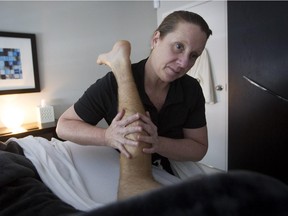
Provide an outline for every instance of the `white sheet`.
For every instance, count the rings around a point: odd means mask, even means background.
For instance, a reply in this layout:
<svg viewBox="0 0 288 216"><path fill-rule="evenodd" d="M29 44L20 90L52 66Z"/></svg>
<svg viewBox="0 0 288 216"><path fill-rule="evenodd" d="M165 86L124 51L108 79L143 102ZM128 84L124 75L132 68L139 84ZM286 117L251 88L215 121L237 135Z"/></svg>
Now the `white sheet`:
<svg viewBox="0 0 288 216"><path fill-rule="evenodd" d="M80 210L87 211L101 206L116 200L119 176L119 154L112 148L100 146L83 146L67 141L63 142L53 138L51 141L40 137L29 136L22 139L10 138L17 142L23 148L25 156L32 161L44 183L62 200ZM172 184L180 181L180 179L157 167L153 167L153 177L159 182L164 185Z"/></svg>
<svg viewBox="0 0 288 216"><path fill-rule="evenodd" d="M98 207L103 205L103 204L95 202L90 196L81 177L75 168L71 152L67 144L53 141L49 141L45 139L40 137L35 137L29 136L24 138L19 139L11 138L11 139L16 141L23 148L25 156L32 161L38 172L43 182L61 199L65 202L73 206L78 209L83 211Z"/></svg>
<svg viewBox="0 0 288 216"><path fill-rule="evenodd" d="M113 149L108 147L100 146L86 146L78 145L74 143L70 142L65 142L65 144L69 144L69 146L75 166L79 173L83 178L85 184L88 189L89 193L94 201L102 203L109 203L116 200L117 196L118 183L119 177L119 153ZM155 179L163 185L167 185L175 183L181 181L181 179L169 174L165 171L156 167L153 167L153 175Z"/></svg>
<svg viewBox="0 0 288 216"><path fill-rule="evenodd" d="M116 201L119 176L119 153L112 148L100 146L83 146L67 141L63 142L53 138L50 142L45 138L29 136L22 139L10 138L17 142L23 148L25 156L32 161L38 172L43 182L62 200L80 210L85 211L97 208L106 204ZM179 174L179 178L174 176L159 168L153 166L153 175L155 179L163 185L167 185L179 182L183 179L200 174L204 174L205 172L198 163L188 162L186 163L171 161L173 169Z"/></svg>

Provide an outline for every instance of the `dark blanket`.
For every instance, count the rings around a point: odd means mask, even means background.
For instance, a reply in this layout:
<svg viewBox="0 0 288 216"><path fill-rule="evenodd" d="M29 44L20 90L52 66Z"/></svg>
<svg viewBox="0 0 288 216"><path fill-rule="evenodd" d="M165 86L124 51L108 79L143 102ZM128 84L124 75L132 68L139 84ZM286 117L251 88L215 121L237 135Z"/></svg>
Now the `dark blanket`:
<svg viewBox="0 0 288 216"><path fill-rule="evenodd" d="M24 156L21 148L15 143L12 142L7 145L0 145L0 178L0 216L59 216L119 216L127 216L131 215L140 216L144 215L151 216L155 215L160 216L164 215L173 216L184 215L203 216L209 215L214 216L263 215L284 216L288 216L288 187L283 183L273 178L258 173L239 171L199 176L178 184L162 188L158 190L141 195L122 201L113 203L89 212L81 212L63 202L52 193L43 183L37 173L37 171L31 162Z"/></svg>
<svg viewBox="0 0 288 216"><path fill-rule="evenodd" d="M48 216L65 215L79 212L63 202L51 192L41 180L34 166L23 154L21 147L15 142L11 142L6 145L0 144L2 150L0 152L0 216L35 216L39 215Z"/></svg>

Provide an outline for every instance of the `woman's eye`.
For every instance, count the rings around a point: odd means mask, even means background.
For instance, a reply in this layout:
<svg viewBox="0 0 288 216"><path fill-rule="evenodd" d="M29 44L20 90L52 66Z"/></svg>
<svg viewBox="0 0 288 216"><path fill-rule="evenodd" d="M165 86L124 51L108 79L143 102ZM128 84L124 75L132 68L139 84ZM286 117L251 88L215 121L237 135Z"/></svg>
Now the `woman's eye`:
<svg viewBox="0 0 288 216"><path fill-rule="evenodd" d="M176 43L175 47L176 45L176 49L181 50L185 49L184 48L184 46L182 44L178 43Z"/></svg>
<svg viewBox="0 0 288 216"><path fill-rule="evenodd" d="M200 56L197 54L192 54L190 55L191 59L196 59Z"/></svg>

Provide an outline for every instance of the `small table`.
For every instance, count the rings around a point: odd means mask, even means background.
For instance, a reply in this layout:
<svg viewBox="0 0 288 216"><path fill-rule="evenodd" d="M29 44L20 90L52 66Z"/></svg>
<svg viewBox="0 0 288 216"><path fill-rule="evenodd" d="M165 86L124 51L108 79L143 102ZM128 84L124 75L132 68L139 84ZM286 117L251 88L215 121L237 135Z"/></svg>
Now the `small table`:
<svg viewBox="0 0 288 216"><path fill-rule="evenodd" d="M3 127L5 128L0 128L0 141L4 142L8 140L9 138L13 137L18 138L22 138L26 136L32 135L33 136L39 136L45 138L49 140L53 137L57 138L56 129L57 122L56 121L54 122L45 123L41 124L36 122L33 123L23 124L20 131L14 132L13 133L10 129Z"/></svg>

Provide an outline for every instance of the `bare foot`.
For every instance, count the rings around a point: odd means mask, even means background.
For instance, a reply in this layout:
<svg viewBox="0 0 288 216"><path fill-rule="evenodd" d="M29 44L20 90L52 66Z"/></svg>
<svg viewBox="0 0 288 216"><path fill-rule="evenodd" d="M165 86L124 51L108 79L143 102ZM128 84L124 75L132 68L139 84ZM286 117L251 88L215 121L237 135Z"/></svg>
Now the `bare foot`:
<svg viewBox="0 0 288 216"><path fill-rule="evenodd" d="M118 40L114 45L111 51L107 53L101 54L98 56L97 63L101 65L104 64L110 67L115 74L116 69L118 71L119 66L120 68L124 66L123 65L127 66L127 64L131 64L130 60L131 46L129 41L123 40Z"/></svg>

